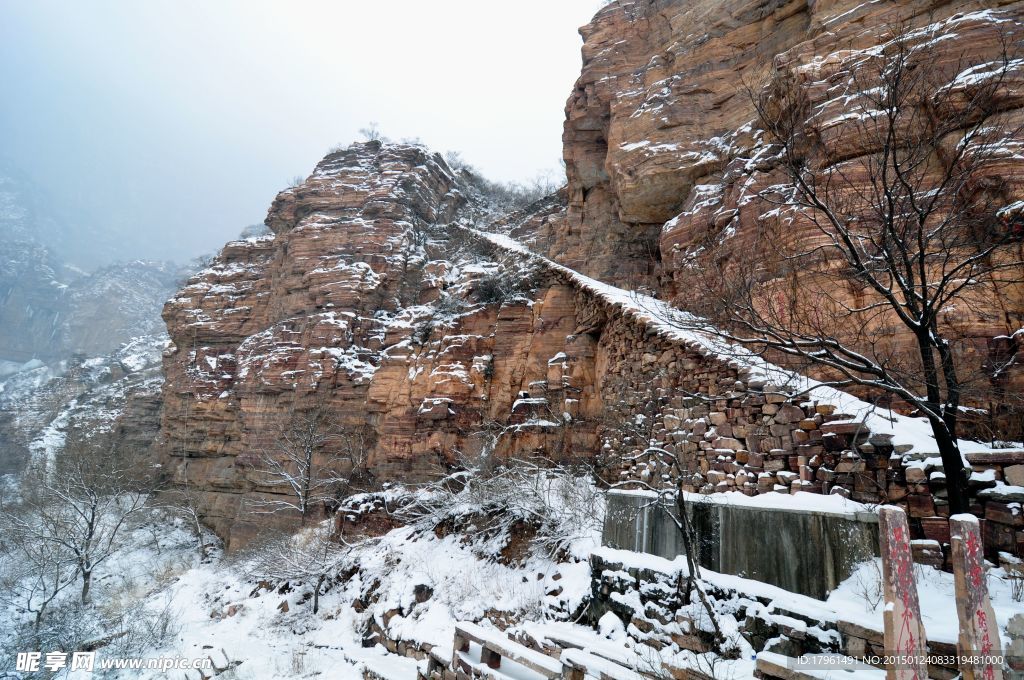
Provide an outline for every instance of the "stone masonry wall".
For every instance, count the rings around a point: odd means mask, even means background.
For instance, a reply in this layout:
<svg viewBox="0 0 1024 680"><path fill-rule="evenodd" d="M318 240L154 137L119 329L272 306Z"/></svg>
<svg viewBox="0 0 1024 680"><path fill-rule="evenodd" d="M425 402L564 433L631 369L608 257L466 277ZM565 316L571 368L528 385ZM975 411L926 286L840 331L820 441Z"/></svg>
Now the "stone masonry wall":
<svg viewBox="0 0 1024 680"><path fill-rule="evenodd" d="M948 507L938 454L894 443L892 433L872 432L853 414L838 412L833 404L794 396L726 356L710 353L697 343L684 341L647 320L634 304L609 299L606 288L542 257L514 250L515 255L545 266L554 278L575 290L576 328L566 341L564 353L551 358L548 385L560 383L579 396L565 396L566 413L588 417L603 443L600 458L611 481L642 481L656 486L669 481L657 454L644 455L649 448L680 455L691 475L684 485L688 491L704 493L737 492L746 494L807 492L842 495L866 504L897 504L908 511L915 538L948 544ZM1000 551L1024 556L1024 451L1010 450L967 455L974 471L971 478L972 512L982 520L988 557L998 559ZM933 552L928 558L941 566L948 554L933 554L939 547L927 545Z"/></svg>

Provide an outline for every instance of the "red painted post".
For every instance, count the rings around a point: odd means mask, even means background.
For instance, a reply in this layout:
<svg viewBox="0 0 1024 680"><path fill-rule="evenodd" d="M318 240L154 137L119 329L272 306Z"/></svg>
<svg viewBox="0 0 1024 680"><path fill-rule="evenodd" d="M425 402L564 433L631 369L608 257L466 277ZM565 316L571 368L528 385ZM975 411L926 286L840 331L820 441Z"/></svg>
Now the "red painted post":
<svg viewBox="0 0 1024 680"><path fill-rule="evenodd" d="M958 650L961 658L960 668L964 680L1003 680L1002 664L998 660L1002 655L999 631L987 589L980 525L977 518L969 514L960 514L950 517L950 529L957 611L959 622Z"/></svg>
<svg viewBox="0 0 1024 680"><path fill-rule="evenodd" d="M884 506L879 510L879 522L884 594L884 630L885 654L892 657L895 663L887 664L887 680L928 680L926 638L921 616L911 551L909 529L905 512L900 507Z"/></svg>

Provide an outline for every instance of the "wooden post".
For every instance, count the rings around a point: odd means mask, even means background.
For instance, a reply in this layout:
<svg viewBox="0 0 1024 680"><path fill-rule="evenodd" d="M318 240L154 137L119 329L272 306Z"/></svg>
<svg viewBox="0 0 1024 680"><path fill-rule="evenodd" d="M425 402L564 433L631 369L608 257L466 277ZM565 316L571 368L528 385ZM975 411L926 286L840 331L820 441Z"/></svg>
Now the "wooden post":
<svg viewBox="0 0 1024 680"><path fill-rule="evenodd" d="M563 667L561 676L562 680L586 680L585 675L585 667L579 665L570 661L563 662Z"/></svg>
<svg viewBox="0 0 1024 680"><path fill-rule="evenodd" d="M926 637L921 617L910 544L909 529L905 512L900 508L892 506L883 506L879 512L880 546L881 550L884 594L884 654L898 656L901 663L887 665L887 680L927 680Z"/></svg>
<svg viewBox="0 0 1024 680"><path fill-rule="evenodd" d="M454 652L469 652L470 648L470 640L466 637L460 634L457 629L454 638Z"/></svg>
<svg viewBox="0 0 1024 680"><path fill-rule="evenodd" d="M502 657L496 650L491 649L485 642L481 649L481 662L488 666L489 668L496 669L500 668Z"/></svg>
<svg viewBox="0 0 1024 680"><path fill-rule="evenodd" d="M453 670L461 670L469 671L469 667L460 656L460 652L467 653L470 649L470 643L469 639L461 635L457 628L453 638L453 648L451 666Z"/></svg>
<svg viewBox="0 0 1024 680"><path fill-rule="evenodd" d="M988 593L983 559L982 538L978 519L971 514L958 514L950 518L950 529L957 611L959 622L958 650L961 657L960 669L965 680L1003 680L1002 664L994 662L1002 653L998 627Z"/></svg>

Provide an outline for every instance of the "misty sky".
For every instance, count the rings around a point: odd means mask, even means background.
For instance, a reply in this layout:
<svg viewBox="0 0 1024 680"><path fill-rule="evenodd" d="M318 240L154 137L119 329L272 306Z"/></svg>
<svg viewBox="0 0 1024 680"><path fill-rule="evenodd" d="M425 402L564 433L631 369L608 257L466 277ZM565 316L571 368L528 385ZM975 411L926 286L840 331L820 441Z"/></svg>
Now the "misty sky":
<svg viewBox="0 0 1024 680"><path fill-rule="evenodd" d="M579 72L581 40L576 30L599 8L600 0L396 0L369 2L330 1L182 0L0 0L0 154L37 181L66 215L140 238L132 256L183 259L214 250L249 224L261 222L273 197L294 175L307 175L329 147L357 139L359 129L374 120L391 139L418 137L435 150L456 150L493 180L526 180L558 165L564 103Z"/></svg>

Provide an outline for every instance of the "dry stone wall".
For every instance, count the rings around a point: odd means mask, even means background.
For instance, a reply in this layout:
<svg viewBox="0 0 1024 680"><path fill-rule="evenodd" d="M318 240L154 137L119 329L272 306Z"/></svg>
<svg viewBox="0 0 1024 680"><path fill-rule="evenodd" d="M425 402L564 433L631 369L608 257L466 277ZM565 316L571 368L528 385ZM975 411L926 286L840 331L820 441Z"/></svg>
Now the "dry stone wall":
<svg viewBox="0 0 1024 680"><path fill-rule="evenodd" d="M939 545L949 543L944 479L936 453L898 443L893 432L873 432L864 422L864 413L840 413L833 403L790 393L728 355L711 352L696 342L689 342L649 320L640 296L620 295L619 302L609 298L608 288L547 260L512 247L510 253L546 267L556 279L575 289L576 326L564 348L566 384L585 392L587 379L593 381L584 411L601 441L599 456L610 482L634 481L655 486L674 483L673 471L665 468L662 451L683 461L685 490L702 493L739 492L747 495L803 492L841 495L866 504L895 504L907 509L915 538L928 541L919 545L919 559L943 566L948 557ZM972 512L983 520L986 552L994 560L1002 552L1024 556L1024 466L1024 451L1008 450L970 454Z"/></svg>

